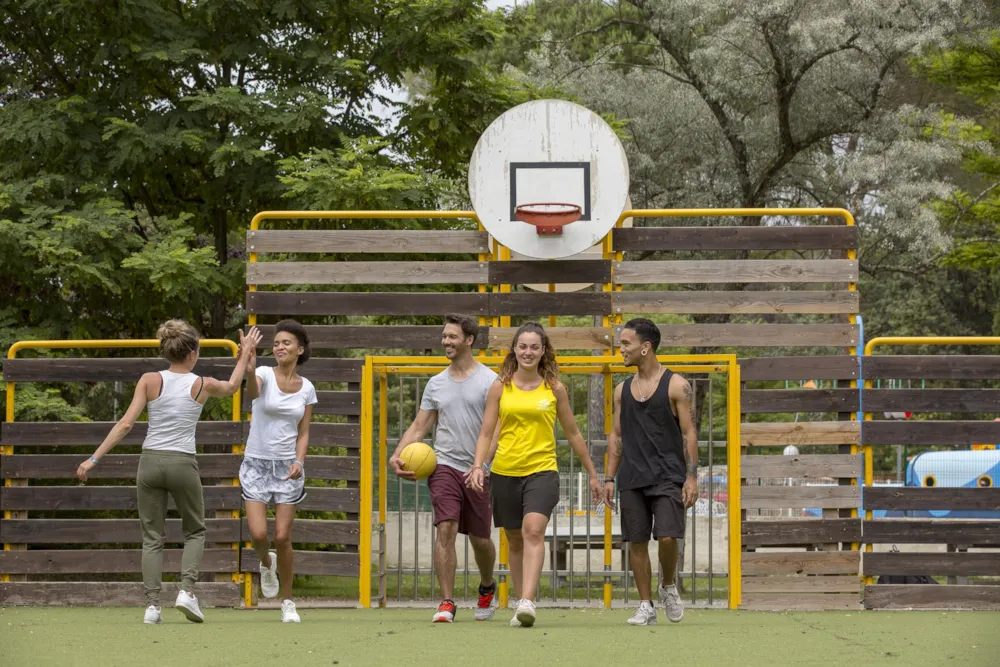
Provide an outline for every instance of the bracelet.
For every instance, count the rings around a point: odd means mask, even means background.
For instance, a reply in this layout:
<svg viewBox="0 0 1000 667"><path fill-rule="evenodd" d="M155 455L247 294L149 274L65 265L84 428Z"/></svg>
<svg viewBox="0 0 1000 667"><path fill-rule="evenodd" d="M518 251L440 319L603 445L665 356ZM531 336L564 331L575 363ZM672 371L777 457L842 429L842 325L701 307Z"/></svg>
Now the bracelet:
<svg viewBox="0 0 1000 667"><path fill-rule="evenodd" d="M485 461L481 466L484 471L485 472L489 472L489 466Z"/></svg>
<svg viewBox="0 0 1000 667"><path fill-rule="evenodd" d="M610 483L615 483L615 478L611 477L613 478L605 478L604 481L605 484Z"/></svg>
<svg viewBox="0 0 1000 667"><path fill-rule="evenodd" d="M89 460L95 465L96 465L100 462L93 456L91 456Z"/></svg>
<svg viewBox="0 0 1000 667"><path fill-rule="evenodd" d="M293 463L293 464L297 464L301 466L300 467L304 468L304 464L303 462L298 460L294 460Z"/></svg>

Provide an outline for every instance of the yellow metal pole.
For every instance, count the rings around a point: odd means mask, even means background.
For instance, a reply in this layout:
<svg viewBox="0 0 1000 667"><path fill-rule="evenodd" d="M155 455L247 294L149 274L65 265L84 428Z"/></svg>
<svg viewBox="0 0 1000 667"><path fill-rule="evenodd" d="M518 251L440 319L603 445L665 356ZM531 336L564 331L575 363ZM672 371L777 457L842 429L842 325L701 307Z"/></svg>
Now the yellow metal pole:
<svg viewBox="0 0 1000 667"><path fill-rule="evenodd" d="M373 417L373 386L372 357L366 356L363 368L361 388L361 468L359 520L360 524L359 555L359 606L368 609L371 605L371 576L372 496L373 486L372 481L373 463L372 459Z"/></svg>
<svg viewBox="0 0 1000 667"><path fill-rule="evenodd" d="M738 609L742 598L741 585L742 569L741 556L742 552L741 535L741 500L740 496L741 476L740 401L740 369L734 354L731 359L727 390L727 463L729 550L729 574L728 605L730 609Z"/></svg>
<svg viewBox="0 0 1000 667"><path fill-rule="evenodd" d="M379 607L385 607L387 603L386 582L386 548L387 488L388 463L387 450L387 377L384 373L379 375L379 434L378 438L379 454L379 472L378 477L379 499Z"/></svg>

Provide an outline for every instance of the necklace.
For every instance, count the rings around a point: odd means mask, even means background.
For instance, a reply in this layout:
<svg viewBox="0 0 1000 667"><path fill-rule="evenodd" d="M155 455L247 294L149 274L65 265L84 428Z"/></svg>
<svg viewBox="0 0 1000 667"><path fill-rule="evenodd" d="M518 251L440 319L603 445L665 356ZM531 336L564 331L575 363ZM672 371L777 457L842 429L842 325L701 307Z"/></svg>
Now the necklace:
<svg viewBox="0 0 1000 667"><path fill-rule="evenodd" d="M647 399L647 393L642 389L641 378L640 379L637 372L636 378L637 382L637 388L640 394L640 401L644 403ZM655 391L664 370L662 366L661 367L655 378L652 386L652 390Z"/></svg>

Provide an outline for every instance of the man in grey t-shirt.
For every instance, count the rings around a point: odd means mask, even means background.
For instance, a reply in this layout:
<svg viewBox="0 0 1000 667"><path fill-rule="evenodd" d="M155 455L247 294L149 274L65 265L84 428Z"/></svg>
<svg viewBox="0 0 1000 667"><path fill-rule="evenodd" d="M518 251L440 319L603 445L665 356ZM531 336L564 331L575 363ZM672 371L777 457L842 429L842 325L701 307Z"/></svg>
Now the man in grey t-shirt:
<svg viewBox="0 0 1000 667"><path fill-rule="evenodd" d="M490 620L495 613L494 600L496 589L493 573L496 550L491 538L492 514L488 485L481 493L466 487L465 476L474 462L476 445L484 416L487 394L498 374L474 359L471 351L479 328L474 319L460 315L447 315L442 333L442 344L450 366L428 381L415 419L401 438L389 462L397 475L404 479L415 479L414 473L403 469L399 455L408 444L422 440L436 424L434 443L437 465L428 482L434 513L434 524L437 528L434 559L443 599L433 618L433 622L453 622L457 610L452 598L457 560L455 545L458 532L468 535L481 576L478 605L475 614L476 620Z"/></svg>

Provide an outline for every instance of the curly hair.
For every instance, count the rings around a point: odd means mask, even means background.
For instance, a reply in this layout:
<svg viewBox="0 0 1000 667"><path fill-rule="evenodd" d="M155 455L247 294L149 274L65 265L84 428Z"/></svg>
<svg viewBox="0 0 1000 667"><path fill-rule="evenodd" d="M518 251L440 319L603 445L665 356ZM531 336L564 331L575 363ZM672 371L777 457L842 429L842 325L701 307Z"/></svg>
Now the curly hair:
<svg viewBox="0 0 1000 667"><path fill-rule="evenodd" d="M517 329L501 368L498 379L506 386L510 386L514 374L518 367L516 352L516 346L521 335L527 333L535 333L540 336L543 347L543 353L538 365L538 372L542 377L547 386L553 387L558 380L558 364L555 357L555 351L543 327L536 322L526 322Z"/></svg>
<svg viewBox="0 0 1000 667"><path fill-rule="evenodd" d="M297 359L297 365L305 364L311 358L311 352L310 341L305 327L295 320L290 319L286 319L278 322L275 326L275 334L282 332L288 332L296 338L299 345L303 348L303 352Z"/></svg>

